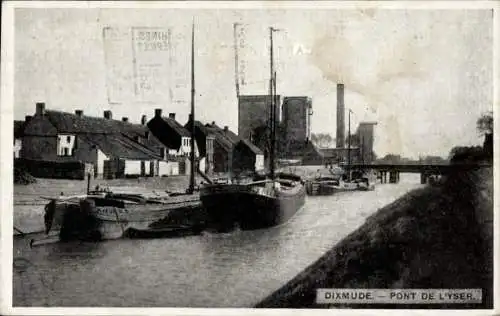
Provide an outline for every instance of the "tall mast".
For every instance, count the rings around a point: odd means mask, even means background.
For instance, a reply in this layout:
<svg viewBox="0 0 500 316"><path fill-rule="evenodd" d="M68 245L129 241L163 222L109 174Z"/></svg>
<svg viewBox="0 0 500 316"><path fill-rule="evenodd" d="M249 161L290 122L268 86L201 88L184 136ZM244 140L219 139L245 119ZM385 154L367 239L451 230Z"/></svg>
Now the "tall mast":
<svg viewBox="0 0 500 316"><path fill-rule="evenodd" d="M348 109L348 158L347 163L348 169L347 167L348 175L348 179L350 182L351 178L350 170L351 160L351 128L350 124L351 122L350 117L351 119L351 109Z"/></svg>
<svg viewBox="0 0 500 316"><path fill-rule="evenodd" d="M168 39L168 45L169 51L168 49L169 59L169 63L168 61L169 69L168 73L169 79L169 98L170 104L174 104L173 89L175 88L175 84L173 88L172 86L173 78L175 74L173 74L173 46L171 32L171 28L169 28L167 33Z"/></svg>
<svg viewBox="0 0 500 316"><path fill-rule="evenodd" d="M271 120L270 125L271 136L270 161L270 174L271 180L275 178L274 166L275 144L275 103L273 90L274 84L274 79L275 73L274 75L273 54L273 33L274 29L270 26L270 71L269 94L270 99L271 103L270 110L270 116Z"/></svg>
<svg viewBox="0 0 500 316"><path fill-rule="evenodd" d="M195 99L195 90L194 67L194 17L193 19L192 30L191 53L191 145L190 162L191 168L189 187L189 192L192 193L194 192L195 180Z"/></svg>
<svg viewBox="0 0 500 316"><path fill-rule="evenodd" d="M235 62L235 79L236 95L239 101L240 92L239 79L239 59L238 52L237 33L237 27L240 23L235 23L233 24L234 30L234 42Z"/></svg>

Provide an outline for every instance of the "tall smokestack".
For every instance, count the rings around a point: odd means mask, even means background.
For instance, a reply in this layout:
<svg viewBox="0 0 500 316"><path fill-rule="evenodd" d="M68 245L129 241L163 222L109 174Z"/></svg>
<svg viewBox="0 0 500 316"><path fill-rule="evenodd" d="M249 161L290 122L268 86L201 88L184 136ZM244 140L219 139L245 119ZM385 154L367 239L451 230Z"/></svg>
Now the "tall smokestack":
<svg viewBox="0 0 500 316"><path fill-rule="evenodd" d="M344 84L337 84L337 121L336 144L336 148L345 148L345 116L344 93Z"/></svg>

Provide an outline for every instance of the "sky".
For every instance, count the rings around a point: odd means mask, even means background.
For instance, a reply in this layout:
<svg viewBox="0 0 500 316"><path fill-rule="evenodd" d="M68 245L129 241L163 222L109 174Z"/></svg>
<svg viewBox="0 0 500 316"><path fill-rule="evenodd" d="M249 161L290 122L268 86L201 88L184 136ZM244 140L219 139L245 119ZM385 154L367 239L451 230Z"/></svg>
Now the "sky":
<svg viewBox="0 0 500 316"><path fill-rule="evenodd" d="M45 102L48 109L72 112L79 108L87 115L102 116L104 110L112 110L114 118L129 117L130 121L138 123L143 113L151 118L155 108L162 108L164 113L175 112L179 121L183 123L187 120L190 101L190 53L191 23L195 21L195 60L196 114L197 119L238 130L238 113L235 86L234 32L233 23L238 23L238 79L241 85L241 94L266 94L268 90L269 68L269 26L277 27L279 31L274 33L277 93L283 96L308 96L312 98L313 113L311 129L313 133L329 133L335 136L336 120L336 83L345 83L345 107L352 109L352 131L362 121L376 121L374 150L378 156L394 153L413 158L428 155L447 156L451 148L458 145L477 145L483 142L475 127L478 116L493 109L493 15L491 10L337 9L126 9L50 9L18 8L15 13L14 118L21 119L35 112L35 102ZM170 30L172 49L155 53L137 52L137 42L132 41L132 28L151 27ZM152 91L135 94L136 82L145 69L154 69Z"/></svg>

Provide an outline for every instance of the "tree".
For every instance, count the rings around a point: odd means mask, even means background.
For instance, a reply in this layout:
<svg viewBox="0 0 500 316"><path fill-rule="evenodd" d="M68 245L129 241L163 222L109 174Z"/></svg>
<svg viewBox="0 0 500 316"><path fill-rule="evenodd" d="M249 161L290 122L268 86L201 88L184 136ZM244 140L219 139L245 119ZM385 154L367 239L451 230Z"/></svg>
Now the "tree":
<svg viewBox="0 0 500 316"><path fill-rule="evenodd" d="M350 137L350 142L351 140L350 146L353 147L359 146L361 145L359 135L355 134L351 134ZM349 134L346 138L345 142L345 146L347 147L349 143Z"/></svg>
<svg viewBox="0 0 500 316"><path fill-rule="evenodd" d="M377 162L389 164L396 164L401 163L402 159L403 158L399 155L393 154L387 154L382 158L377 160Z"/></svg>
<svg viewBox="0 0 500 316"><path fill-rule="evenodd" d="M263 150L265 159L268 159L271 151L271 131L269 127L265 124L261 124L252 130L252 142L258 147ZM286 148L287 142L288 141L285 137L285 128L283 124L278 124L276 127L276 133L275 152L278 157L283 153Z"/></svg>
<svg viewBox="0 0 500 316"><path fill-rule="evenodd" d="M322 148L329 147L333 144L334 140L334 139L330 134L324 133L312 133L311 137L311 141L316 145L319 147L324 147Z"/></svg>
<svg viewBox="0 0 500 316"><path fill-rule="evenodd" d="M484 135L489 134L493 134L493 114L491 111L483 114L477 121L477 130L478 130L480 134Z"/></svg>
<svg viewBox="0 0 500 316"><path fill-rule="evenodd" d="M441 165L446 164L449 162L443 158L439 156L434 156L428 155L423 158L421 162L424 164L437 165Z"/></svg>
<svg viewBox="0 0 500 316"><path fill-rule="evenodd" d="M484 113L477 121L477 129L480 134L484 135L483 149L486 156L490 159L492 159L493 155L493 114L490 110L490 112Z"/></svg>
<svg viewBox="0 0 500 316"><path fill-rule="evenodd" d="M482 147L478 146L469 147L463 146L455 146L450 152L449 158L451 163L471 163L478 162L484 159L485 154Z"/></svg>
<svg viewBox="0 0 500 316"><path fill-rule="evenodd" d="M262 150L264 151L264 156L267 158L269 154L270 150L270 133L269 128L265 125L260 125L252 130L252 142L258 147Z"/></svg>

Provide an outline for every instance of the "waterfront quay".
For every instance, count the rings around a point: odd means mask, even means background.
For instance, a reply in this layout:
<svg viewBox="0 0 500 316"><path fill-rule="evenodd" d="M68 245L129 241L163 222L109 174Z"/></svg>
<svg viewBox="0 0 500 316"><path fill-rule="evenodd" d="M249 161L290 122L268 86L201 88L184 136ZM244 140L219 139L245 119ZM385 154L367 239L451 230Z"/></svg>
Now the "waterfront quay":
<svg viewBox="0 0 500 316"><path fill-rule="evenodd" d="M157 307L251 307L279 288L319 258L333 246L358 227L374 212L408 192L421 186L418 174L402 174L398 184L379 184L375 191L361 192L346 192L330 196L307 197L305 206L286 224L268 229L252 231L237 231L223 234L207 233L197 236L175 239L131 240L126 239L96 243L71 242L42 245L30 249L29 240L37 236L14 237L13 252L14 263L13 274L13 306L58 306L129 307L134 306ZM13 207L17 223L22 223L23 213L28 210ZM15 186L15 195L27 191L29 186Z"/></svg>

